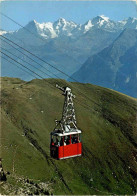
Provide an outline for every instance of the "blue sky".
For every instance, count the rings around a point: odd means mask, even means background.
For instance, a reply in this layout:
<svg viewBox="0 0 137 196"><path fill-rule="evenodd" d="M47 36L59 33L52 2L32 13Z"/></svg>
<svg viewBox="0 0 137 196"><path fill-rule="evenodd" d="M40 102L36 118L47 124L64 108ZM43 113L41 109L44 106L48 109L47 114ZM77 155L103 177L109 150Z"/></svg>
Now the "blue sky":
<svg viewBox="0 0 137 196"><path fill-rule="evenodd" d="M34 19L38 22L46 22L50 21L53 22L57 20L58 18L62 17L66 19L67 20L71 20L77 23L85 23L87 20L92 18L98 15L104 15L115 21L120 20L122 20L129 17L137 17L137 12L136 3L132 1L4 1L0 3L2 12L10 17L24 26L25 25L30 21ZM14 30L19 29L19 26L10 21L2 16L1 17L1 28L8 31L10 30Z"/></svg>

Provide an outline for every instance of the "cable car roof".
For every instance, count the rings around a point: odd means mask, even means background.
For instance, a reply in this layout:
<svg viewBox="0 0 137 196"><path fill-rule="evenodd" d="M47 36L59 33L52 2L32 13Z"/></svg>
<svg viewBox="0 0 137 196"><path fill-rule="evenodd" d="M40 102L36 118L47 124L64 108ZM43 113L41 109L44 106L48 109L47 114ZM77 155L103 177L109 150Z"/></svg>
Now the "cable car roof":
<svg viewBox="0 0 137 196"><path fill-rule="evenodd" d="M56 130L56 132L52 132L51 135L60 136L72 135L81 133L81 130L75 129L71 129L71 131L62 133L58 132L60 130Z"/></svg>

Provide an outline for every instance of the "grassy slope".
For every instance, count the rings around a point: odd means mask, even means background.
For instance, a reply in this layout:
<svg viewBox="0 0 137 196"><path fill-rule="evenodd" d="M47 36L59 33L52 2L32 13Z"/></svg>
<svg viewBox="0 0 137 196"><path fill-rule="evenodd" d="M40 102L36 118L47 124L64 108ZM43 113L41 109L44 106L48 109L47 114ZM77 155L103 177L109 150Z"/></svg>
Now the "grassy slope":
<svg viewBox="0 0 137 196"><path fill-rule="evenodd" d="M3 159L3 166L5 171L10 171L11 175L22 176L31 179L35 181L50 182L54 194L97 194L101 195L105 194L134 194L136 190L137 178L137 126L136 116L137 108L137 100L114 91L89 84L71 83L61 80L50 79L46 80L50 82L54 85L57 83L63 86L68 86L72 88L73 92L76 96L75 103L77 122L78 126L83 132L83 156L78 158L69 159L61 161L50 159L49 145L50 139L49 135L55 126L54 119L61 119L61 116L64 98L59 90L51 87L44 80L34 80L26 84L22 81L14 78L2 78L2 117L1 142L2 146L1 155ZM77 89L93 100L86 99L79 95ZM15 188L19 186L18 182L13 182L10 176L8 177L11 184L14 183ZM86 105L91 105L88 109ZM18 86L25 84L21 87Z"/></svg>

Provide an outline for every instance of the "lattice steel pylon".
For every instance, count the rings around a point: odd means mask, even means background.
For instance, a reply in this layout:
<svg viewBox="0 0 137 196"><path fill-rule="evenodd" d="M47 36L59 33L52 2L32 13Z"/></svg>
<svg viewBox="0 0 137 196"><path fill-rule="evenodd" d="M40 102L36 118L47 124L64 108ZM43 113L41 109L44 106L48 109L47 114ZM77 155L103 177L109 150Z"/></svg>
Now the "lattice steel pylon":
<svg viewBox="0 0 137 196"><path fill-rule="evenodd" d="M57 84L56 83L56 87L61 90L63 91L63 95L65 96L64 107L63 105L62 119L59 121L56 120L56 125L58 126L60 123L61 131L63 132L67 132L71 131L71 128L77 129L77 126L76 119L74 106L72 97L73 98L75 98L75 95L73 95L70 88L68 87L61 87Z"/></svg>

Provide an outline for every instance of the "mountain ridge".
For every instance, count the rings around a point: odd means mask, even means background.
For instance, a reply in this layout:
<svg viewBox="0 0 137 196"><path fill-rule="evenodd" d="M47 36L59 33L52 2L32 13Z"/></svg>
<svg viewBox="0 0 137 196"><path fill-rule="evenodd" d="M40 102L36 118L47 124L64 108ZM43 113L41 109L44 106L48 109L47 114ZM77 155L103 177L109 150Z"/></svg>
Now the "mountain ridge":
<svg viewBox="0 0 137 196"><path fill-rule="evenodd" d="M137 28L137 18L132 18L130 17L126 19L119 21L114 21L103 15L99 16L97 16L91 19L90 19L83 24L78 24L72 21L67 21L67 20L63 18L59 18L57 21L53 22L47 22L39 23L35 20L30 21L30 22L23 27L28 28L29 27L32 25L36 27L41 33L41 36L45 37L45 39L58 37L59 36L62 34L68 36L73 36L73 31L77 31L77 32L75 35L76 36L76 34L79 34L78 32L83 33L87 33L86 32L95 28L98 28L105 29L105 30L113 32L121 30L121 31L125 29L126 28ZM19 30L15 31L18 32ZM48 35L45 34L47 33Z"/></svg>
<svg viewBox="0 0 137 196"><path fill-rule="evenodd" d="M112 44L100 52L96 54L91 56L81 67L76 73L71 76L75 78L79 81L87 83L88 82L99 85L114 89L124 93L132 96L137 97L137 79L136 74L137 70L136 67L137 67L135 59L137 59L137 52L136 54L137 46L137 30L135 29L125 29L113 42ZM131 78L131 81L129 81L129 78ZM128 39L128 43L127 45L127 41ZM132 49L132 53L130 52Z"/></svg>
<svg viewBox="0 0 137 196"><path fill-rule="evenodd" d="M129 18L125 20L116 22L111 20L107 17L103 16L98 16L82 24L77 24L71 21L67 21L63 18L61 18L56 21L52 23L50 22L41 24L33 20L24 28L20 28L18 31L5 34L3 35L6 37L32 53L57 68L56 70L46 64L42 61L37 60L41 65L46 67L50 72L54 72L54 76L51 73L51 78L56 75L60 78L68 79L68 77L57 70L57 69L62 71L71 76L80 69L82 65L86 62L89 57L96 54L100 57L99 53L107 47L111 48L114 41L119 38L120 34L127 29L131 29L136 30L137 26L137 18ZM2 59L2 76L19 77L24 80L30 80L34 77L27 75L18 69L14 69L12 65L8 62ZM110 85L105 86L107 87L114 88L116 75L114 75L114 71L116 74L116 70L121 64L118 59L119 54L115 52L115 57L117 60L118 65L115 66L113 64L114 60L110 63L114 70L110 69L104 68L105 73L110 70L109 82L111 79L112 74L113 76ZM21 59L26 60L30 63L32 63L30 59L26 59L26 57L14 48L2 41L2 47L18 56L19 58L15 58L15 60L21 62ZM127 70L121 69L120 72L124 71L128 76L124 79L123 77L123 84L131 78L127 72ZM129 44L135 40L134 38L128 35L130 43L124 45L123 52L127 48ZM37 65L40 70L37 74L41 74L42 68ZM121 89L122 84L120 88L116 83L116 90ZM106 62L107 58L102 55L102 59ZM41 76L46 78L48 75L42 74ZM135 92L134 93L132 89L132 93L128 94L134 96ZM116 47L120 52L122 54L120 47ZM130 93L126 90L123 90L124 93ZM30 67L32 71L36 71L34 68ZM101 84L102 87L104 85L103 80ZM118 43L122 45L122 40ZM125 43L127 39L125 36ZM134 54L133 60L136 56ZM132 62L130 59L130 65ZM96 78L100 78L97 75ZM106 55L106 53L103 54Z"/></svg>

